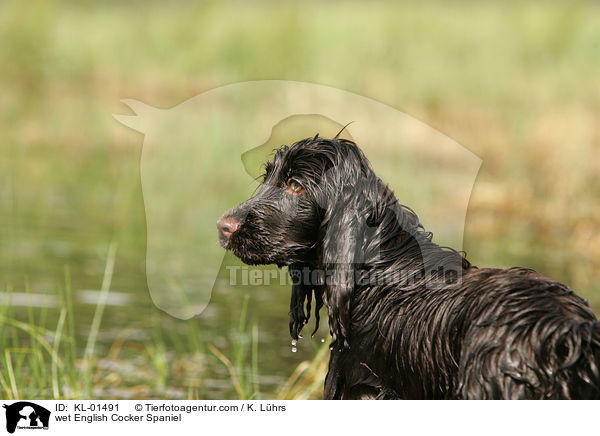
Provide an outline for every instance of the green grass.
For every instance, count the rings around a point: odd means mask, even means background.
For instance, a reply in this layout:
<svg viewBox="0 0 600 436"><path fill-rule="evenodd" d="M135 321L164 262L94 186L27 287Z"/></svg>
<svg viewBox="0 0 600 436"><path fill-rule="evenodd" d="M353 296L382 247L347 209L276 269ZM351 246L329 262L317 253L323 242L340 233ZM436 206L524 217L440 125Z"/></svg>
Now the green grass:
<svg viewBox="0 0 600 436"><path fill-rule="evenodd" d="M484 161L470 200L463 246L474 265L528 266L572 286L600 312L600 178L600 138L596 128L600 106L600 8L594 2L469 2L271 3L142 3L118 4L4 1L0 3L0 281L0 298L57 298L55 307L0 305L0 396L8 398L234 398L317 397L324 372L326 346L306 340L291 354L286 331L289 289L230 286L219 280L203 316L185 321L169 317L153 306L145 279L146 221L140 181L141 136L117 123L110 114L128 112L119 100L131 97L167 109L197 94L222 85L248 80L275 79L306 81L344 89L386 103L427 123L477 154ZM209 177L221 181L211 194L230 206L247 194L231 184L229 149L214 147ZM396 183L410 195L434 198L435 191L404 179L400 170ZM205 133L211 141L227 142L231 126L217 124ZM101 303L115 292L131 298L126 307ZM101 299L93 305L81 301L82 290L97 290ZM384 162L386 156L374 156L373 165ZM112 242L119 249L106 259ZM213 222L198 225L211 230Z"/></svg>
<svg viewBox="0 0 600 436"><path fill-rule="evenodd" d="M209 351L227 370L232 387L238 399L263 399L259 382L258 349L258 324L247 325L248 295L244 297L233 347L233 362L211 343L205 344L207 350L193 339L199 334L192 326L188 333L189 343L170 344L165 338L167 331L161 327L157 310L151 324L152 339L142 345L130 343L143 359L137 366L143 366L150 376L142 381L146 386L131 385L123 379L128 375L117 366L112 368L101 365L102 362L115 364L121 359L120 352L128 346L126 332L114 339L106 356L100 359L94 351L97 337L102 325L102 314L105 308L106 297L110 291L110 284L116 252L116 244L109 247L102 289L103 294L97 303L83 353L78 347L72 315L74 311L68 269L65 275L65 287L61 290L59 316L55 328L46 325L46 308L40 309L37 314L32 306L27 307L27 322L20 321L9 305L0 306L0 348L3 352L0 358L0 397L12 400L22 398L75 399L98 398L115 398L115 390L106 389L123 387L117 396L124 398L142 398L168 395L168 387L179 387L187 399L202 398L202 367L189 366L184 368L186 380L177 379L174 373L183 363ZM276 391L267 393L267 397L276 397L280 399L307 399L320 397L326 371L328 346L321 343L313 360L301 362L291 375ZM175 355L169 354L168 349L175 349Z"/></svg>
<svg viewBox="0 0 600 436"><path fill-rule="evenodd" d="M11 313L11 305L2 306L0 317L0 347L2 351L0 381L3 397L8 399L27 398L64 398L64 388L73 391L74 383L77 383L75 352L76 346L74 338L64 331L72 332L75 328L67 315L72 309L67 300L63 300L55 329L45 326L47 309L39 309L37 321L32 306L27 307L27 322L21 321ZM11 301L10 289L7 289L7 298ZM65 297L64 292L60 297Z"/></svg>

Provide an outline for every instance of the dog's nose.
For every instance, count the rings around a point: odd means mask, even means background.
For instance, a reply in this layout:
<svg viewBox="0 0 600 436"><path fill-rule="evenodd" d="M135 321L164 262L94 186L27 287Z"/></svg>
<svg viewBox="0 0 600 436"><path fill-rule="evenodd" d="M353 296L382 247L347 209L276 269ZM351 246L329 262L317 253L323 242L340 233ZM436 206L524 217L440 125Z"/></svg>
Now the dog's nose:
<svg viewBox="0 0 600 436"><path fill-rule="evenodd" d="M233 233L235 233L239 229L240 225L238 220L231 216L225 216L227 217L222 217L218 220L217 225L218 230L220 235L226 239L229 239Z"/></svg>

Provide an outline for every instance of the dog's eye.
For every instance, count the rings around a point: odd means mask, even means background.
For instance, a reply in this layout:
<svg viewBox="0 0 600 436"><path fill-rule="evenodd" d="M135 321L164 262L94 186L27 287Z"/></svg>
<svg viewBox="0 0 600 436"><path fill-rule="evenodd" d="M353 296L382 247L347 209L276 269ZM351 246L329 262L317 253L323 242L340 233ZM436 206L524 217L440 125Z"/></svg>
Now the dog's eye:
<svg viewBox="0 0 600 436"><path fill-rule="evenodd" d="M288 183L288 191L292 192L290 193L298 194L304 191L304 187L294 180L290 180Z"/></svg>

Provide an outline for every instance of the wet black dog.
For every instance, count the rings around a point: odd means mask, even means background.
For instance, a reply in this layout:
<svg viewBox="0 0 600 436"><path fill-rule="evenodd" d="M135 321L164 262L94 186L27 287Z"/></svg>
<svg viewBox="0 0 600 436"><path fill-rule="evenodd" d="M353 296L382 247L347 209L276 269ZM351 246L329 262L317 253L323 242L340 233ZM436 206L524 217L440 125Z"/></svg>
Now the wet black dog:
<svg viewBox="0 0 600 436"><path fill-rule="evenodd" d="M316 304L316 316L324 303L328 309L332 348L324 395L328 399L543 399L600 398L600 324L586 303L566 286L527 269L477 269L458 252L435 245L410 208L400 205L391 191L374 173L364 155L353 142L341 139L324 139L317 136L277 150L273 161L267 164L263 184L257 195L226 213L218 222L220 243L246 263L287 265L293 280L289 330L295 339L309 318L313 293Z"/></svg>

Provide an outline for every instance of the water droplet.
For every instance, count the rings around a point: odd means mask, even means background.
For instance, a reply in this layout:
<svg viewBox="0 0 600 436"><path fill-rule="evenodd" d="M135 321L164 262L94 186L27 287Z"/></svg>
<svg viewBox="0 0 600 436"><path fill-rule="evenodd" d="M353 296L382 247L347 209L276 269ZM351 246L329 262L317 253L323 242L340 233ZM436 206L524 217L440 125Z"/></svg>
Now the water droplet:
<svg viewBox="0 0 600 436"><path fill-rule="evenodd" d="M325 341L325 340L323 337L321 340L321 343L324 343Z"/></svg>
<svg viewBox="0 0 600 436"><path fill-rule="evenodd" d="M292 340L291 343L292 347L295 347L297 345L297 341L296 340Z"/></svg>
<svg viewBox="0 0 600 436"><path fill-rule="evenodd" d="M292 347L292 353L296 353L297 352L297 348L296 347Z"/></svg>

